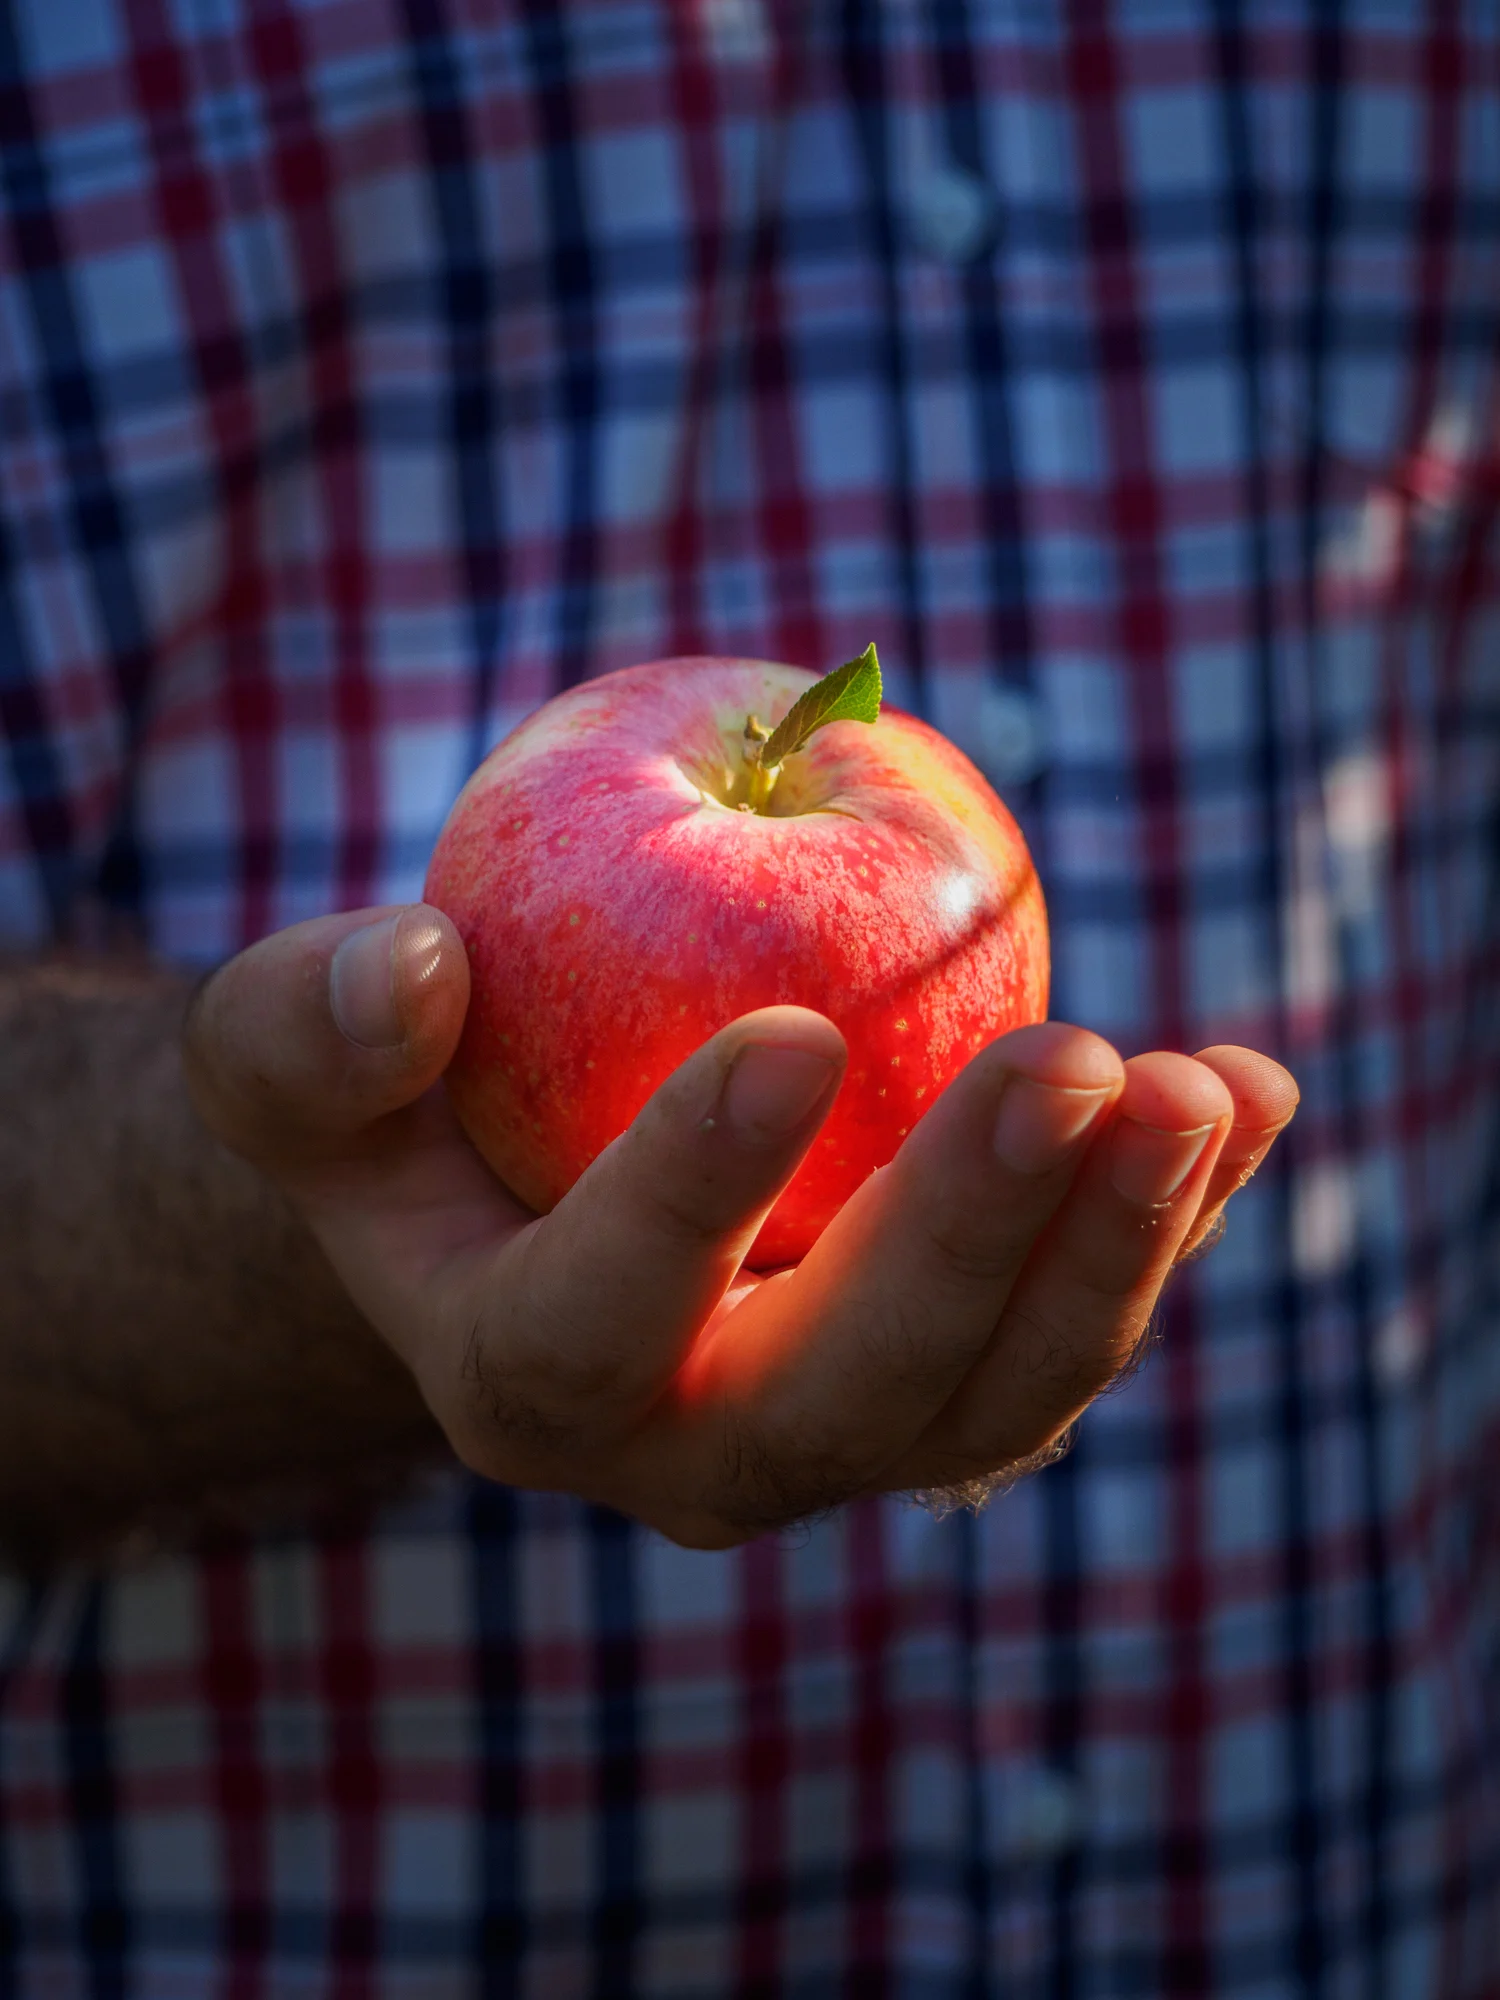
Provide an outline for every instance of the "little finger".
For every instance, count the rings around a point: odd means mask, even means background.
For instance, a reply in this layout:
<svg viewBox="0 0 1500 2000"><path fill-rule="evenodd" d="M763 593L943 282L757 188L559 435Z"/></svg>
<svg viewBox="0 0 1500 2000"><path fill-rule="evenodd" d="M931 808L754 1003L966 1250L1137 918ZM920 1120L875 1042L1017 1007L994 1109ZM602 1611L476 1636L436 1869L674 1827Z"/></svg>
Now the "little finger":
<svg viewBox="0 0 1500 2000"><path fill-rule="evenodd" d="M880 1482L892 1490L939 1487L988 1476L1037 1453L1068 1427L1088 1402L1127 1365L1148 1325L1159 1291L1194 1221L1234 1111L1229 1089L1211 1069L1184 1056L1161 1052L1131 1059L1114 1117L1090 1150L1052 1227L1037 1246L1012 1290L987 1350L927 1430Z"/></svg>

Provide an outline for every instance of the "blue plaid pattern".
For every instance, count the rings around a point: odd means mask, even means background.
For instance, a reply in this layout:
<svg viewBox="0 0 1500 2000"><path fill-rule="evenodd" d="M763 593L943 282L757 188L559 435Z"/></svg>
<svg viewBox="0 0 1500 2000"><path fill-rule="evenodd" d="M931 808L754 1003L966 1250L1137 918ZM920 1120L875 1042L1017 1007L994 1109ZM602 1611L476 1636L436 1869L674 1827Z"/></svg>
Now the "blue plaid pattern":
<svg viewBox="0 0 1500 2000"><path fill-rule="evenodd" d="M1087 1417L1074 1453L976 1518L873 1505L726 1557L683 1553L607 1514L451 1479L351 1536L279 1540L0 1596L0 1996L74 1996L899 1996L899 2000L1493 2000L1500 1991L1500 1077L1500 16L1467 0L276 0L0 0L0 918L10 944L129 935L193 964L324 909L412 896L452 795L484 749L561 685L640 658L707 649L827 664L876 639L894 689L988 768L1033 840L1055 925L1055 1009L1133 1048L1246 1040L1287 1060L1305 1093L1289 1143L1237 1203L1225 1246L1177 1282L1149 1365Z"/></svg>

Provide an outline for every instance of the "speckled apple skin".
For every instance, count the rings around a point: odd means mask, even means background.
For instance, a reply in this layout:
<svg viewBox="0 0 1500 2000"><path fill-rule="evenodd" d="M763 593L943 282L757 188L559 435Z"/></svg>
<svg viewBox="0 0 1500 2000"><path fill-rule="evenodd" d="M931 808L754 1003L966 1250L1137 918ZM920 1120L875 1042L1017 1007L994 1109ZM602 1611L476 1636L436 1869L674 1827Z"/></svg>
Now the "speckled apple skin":
<svg viewBox="0 0 1500 2000"><path fill-rule="evenodd" d="M547 703L495 749L463 789L435 849L424 894L455 921L471 957L473 997L447 1086L466 1133L510 1189L538 1212L551 1208L677 1066L723 1025L765 1004L798 1003L832 1018L849 1043L849 1071L821 1134L761 1228L747 1262L762 1269L798 1261L861 1181L892 1158L905 1135L976 1050L1013 1027L1045 1018L1050 972L1043 896L1020 830L973 764L920 720L886 707L877 724L831 723L784 767L782 806L816 797L824 809L776 818L724 806L695 782L739 735L748 712L772 727L816 676L781 664L709 657L655 662L594 679Z"/></svg>

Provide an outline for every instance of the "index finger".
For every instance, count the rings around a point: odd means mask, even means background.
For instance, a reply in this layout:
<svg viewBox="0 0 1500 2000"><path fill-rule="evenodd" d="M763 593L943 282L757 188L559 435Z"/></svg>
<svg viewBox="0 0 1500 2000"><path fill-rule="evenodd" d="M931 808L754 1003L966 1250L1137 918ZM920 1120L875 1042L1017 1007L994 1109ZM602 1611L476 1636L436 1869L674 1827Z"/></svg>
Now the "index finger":
<svg viewBox="0 0 1500 2000"><path fill-rule="evenodd" d="M446 1351L425 1361L424 1382L435 1380L450 1433L475 1471L511 1483L549 1485L561 1465L577 1491L580 1452L599 1458L656 1400L733 1279L762 1222L808 1147L842 1079L846 1048L835 1025L810 1010L782 1005L742 1017L698 1050L661 1086L626 1133L605 1149L558 1205L482 1265L467 1286L471 1309L452 1313ZM453 1382L463 1384L458 1409L453 1409Z"/></svg>

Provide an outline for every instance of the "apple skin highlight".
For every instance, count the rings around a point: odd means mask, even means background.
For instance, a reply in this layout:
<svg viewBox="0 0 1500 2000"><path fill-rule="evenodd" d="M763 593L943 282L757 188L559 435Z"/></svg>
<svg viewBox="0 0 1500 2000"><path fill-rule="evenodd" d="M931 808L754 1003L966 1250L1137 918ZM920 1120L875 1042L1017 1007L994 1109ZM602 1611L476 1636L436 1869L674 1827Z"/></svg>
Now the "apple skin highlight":
<svg viewBox="0 0 1500 2000"><path fill-rule="evenodd" d="M885 1163L951 1078L990 1040L1046 1016L1049 974L1047 921L1040 886L1019 828L974 765L922 721L886 707L876 723L832 722L787 760L765 811L737 808L745 716L773 726L818 676L779 664L709 657L654 662L590 680L544 705L491 753L460 794L433 854L424 897L454 920L470 955L473 998L446 1085L468 1137L515 1195L541 1213L551 1208L691 1051L732 1020L763 1005L794 1003L825 1014L849 1043L849 1071L822 1130L758 1233L746 1263L760 1270L798 1261L863 1179Z"/></svg>

